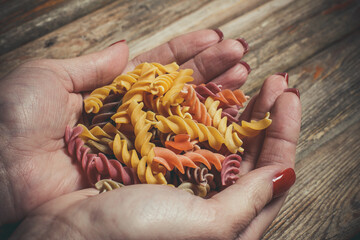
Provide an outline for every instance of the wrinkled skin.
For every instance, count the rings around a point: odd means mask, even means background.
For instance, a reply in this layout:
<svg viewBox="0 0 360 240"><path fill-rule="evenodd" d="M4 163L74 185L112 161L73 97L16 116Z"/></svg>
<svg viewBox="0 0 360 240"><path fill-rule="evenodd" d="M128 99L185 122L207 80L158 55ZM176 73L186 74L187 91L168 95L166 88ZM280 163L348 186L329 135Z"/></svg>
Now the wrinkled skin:
<svg viewBox="0 0 360 240"><path fill-rule="evenodd" d="M301 109L299 99L295 94L283 91L288 87L284 77L275 74L266 79L259 94L252 98L241 118L246 120L263 118L266 112L270 111L273 122L265 133L244 142L245 153L241 169L241 177L234 185L206 200L193 196L186 192L166 186L148 185L134 185L99 195L96 190L89 188L82 173L66 152L63 138L66 125L74 126L81 119L83 96L89 91L111 82L117 75L131 70L141 62L158 62L166 64L176 61L181 67L194 69L194 78L197 84L212 81L226 88L235 89L241 87L245 82L248 74L246 68L238 62L243 58L244 47L237 41L230 39L219 42L219 37L213 30L202 30L180 36L128 62L128 48L126 43L118 43L98 52L77 58L64 60L35 60L25 63L3 78L0 82L3 91L0 97L0 125L2 136L0 143L0 179L2 183L0 202L1 210L0 225L22 221L12 238L32 239L63 238L88 239L191 239L258 239L276 216L285 199L286 194L273 200L272 178L280 171L289 167L294 167L295 151L300 128Z"/></svg>

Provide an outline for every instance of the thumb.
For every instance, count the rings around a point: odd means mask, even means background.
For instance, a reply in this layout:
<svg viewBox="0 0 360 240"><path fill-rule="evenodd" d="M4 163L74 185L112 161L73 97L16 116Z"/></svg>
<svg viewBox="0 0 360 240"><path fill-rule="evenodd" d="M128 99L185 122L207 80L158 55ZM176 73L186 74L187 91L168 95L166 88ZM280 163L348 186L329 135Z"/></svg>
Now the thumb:
<svg viewBox="0 0 360 240"><path fill-rule="evenodd" d="M291 168L283 169L278 166L273 165L256 169L240 177L236 183L211 198L215 200L223 206L221 215L224 217L223 221L234 230L238 233L246 229L246 228L250 223L272 199L276 198L285 194L295 182L295 171Z"/></svg>
<svg viewBox="0 0 360 240"><path fill-rule="evenodd" d="M129 52L128 46L126 45L125 41L120 41L112 45L101 51L70 59L63 59L53 60L57 67L62 70L62 78L66 83L69 92L76 92L89 91L101 86L105 85L111 82L116 76L120 75L125 68L128 62Z"/></svg>

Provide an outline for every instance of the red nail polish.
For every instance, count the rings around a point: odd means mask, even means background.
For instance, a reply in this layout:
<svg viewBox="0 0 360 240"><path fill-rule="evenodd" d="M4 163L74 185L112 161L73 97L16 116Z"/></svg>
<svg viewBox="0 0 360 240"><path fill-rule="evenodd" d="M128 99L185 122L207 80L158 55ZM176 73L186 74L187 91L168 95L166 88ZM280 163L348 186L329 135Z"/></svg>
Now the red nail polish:
<svg viewBox="0 0 360 240"><path fill-rule="evenodd" d="M125 42L127 40L124 39L122 40L120 40L115 42L110 45L109 46L109 47L114 45L118 43Z"/></svg>
<svg viewBox="0 0 360 240"><path fill-rule="evenodd" d="M238 41L243 45L244 51L244 56L249 50L249 46L245 39L241 38L238 38L237 41Z"/></svg>
<svg viewBox="0 0 360 240"><path fill-rule="evenodd" d="M300 100L300 93L298 89L296 88L288 88L283 91L285 92L291 92L296 94L299 98Z"/></svg>
<svg viewBox="0 0 360 240"><path fill-rule="evenodd" d="M291 186L295 183L296 177L294 169L290 168L287 168L275 176L273 180L273 198L276 198L282 195L289 190Z"/></svg>
<svg viewBox="0 0 360 240"><path fill-rule="evenodd" d="M287 84L288 86L288 80L289 76L288 73L284 72L285 73L276 73L276 75L279 75L284 77Z"/></svg>
<svg viewBox="0 0 360 240"><path fill-rule="evenodd" d="M217 42L220 42L224 39L224 35L222 31L218 28L217 29L213 29L213 31L214 31L218 34L219 38L219 41Z"/></svg>
<svg viewBox="0 0 360 240"><path fill-rule="evenodd" d="M248 73L249 75L251 71L251 68L248 63L244 62L246 61L241 61L239 63L241 64L247 69Z"/></svg>

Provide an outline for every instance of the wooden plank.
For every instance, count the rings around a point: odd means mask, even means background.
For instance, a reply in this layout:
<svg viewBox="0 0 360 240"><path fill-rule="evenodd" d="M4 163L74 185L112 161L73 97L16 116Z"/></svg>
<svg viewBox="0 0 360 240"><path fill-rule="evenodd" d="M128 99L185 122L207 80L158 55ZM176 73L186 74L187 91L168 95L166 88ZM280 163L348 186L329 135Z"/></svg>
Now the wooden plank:
<svg viewBox="0 0 360 240"><path fill-rule="evenodd" d="M295 79L295 87L300 88L303 111L302 129L297 152L296 168L298 179L279 215L264 236L264 239L348 239L358 233L360 224L360 179L359 175L360 169L360 126L359 122L360 116L360 75L357 68L360 64L359 54L360 36L360 30L345 39L316 55L290 71Z"/></svg>
<svg viewBox="0 0 360 240"><path fill-rule="evenodd" d="M60 0L51 0L43 1L25 1L24 3L21 1L9 1L11 6L2 5L3 12L9 9L8 14L2 15L1 13L0 24L2 28L0 32L0 54L6 53L18 47L50 32L83 16L98 9L111 2L114 0L81 0L83 1L73 0L68 1ZM50 39L45 45L48 46L52 45L54 41Z"/></svg>
<svg viewBox="0 0 360 240"><path fill-rule="evenodd" d="M15 28L23 24L28 21L40 16L45 13L50 11L54 9L63 3L64 3L64 0L25 0L19 1L5 0L0 3L1 4L0 13L0 33L3 33L13 28Z"/></svg>
<svg viewBox="0 0 360 240"><path fill-rule="evenodd" d="M244 58L250 65L252 69L250 76L251 81L248 81L243 88L247 93L251 95L259 88L266 77L277 72L284 72L337 41L354 31L359 27L360 15L358 14L360 3L359 1L351 1L349 5L330 13L324 14L325 11L337 4L333 1L312 1L305 0L291 3L274 14L257 23L256 27L243 31L243 35L250 43L250 51ZM224 26L225 33L230 35L231 27L236 23L241 24L242 20L240 18L239 21L235 20L228 26ZM286 21L279 21L279 19L286 19ZM254 39L255 44L251 45ZM294 11L298 12L296 15ZM262 39L260 41L255 39Z"/></svg>
<svg viewBox="0 0 360 240"><path fill-rule="evenodd" d="M231 17L248 11L262 3L265 0L251 1L212 1L208 0L196 1L187 0L177 1L170 1L159 0L155 1L143 1L141 6L133 0L126 4L115 3L97 11L32 42L11 52L0 57L0 77L27 59L35 57L42 58L63 58L77 56L89 52L104 48L113 42L120 39L125 39L130 43L131 53L138 53L143 49L142 45L152 43L147 48L153 47L161 43L174 36L174 32L181 34L184 26L186 26L189 32L196 23L198 28L215 27L217 21L224 21ZM161 30L166 29L166 31L162 31L163 35L156 39L150 37ZM172 29L165 28L174 22ZM133 42L142 37L142 41L137 41L135 46ZM51 46L46 47L49 41L53 42ZM183 17L188 20L182 21ZM192 14L195 10L196 14Z"/></svg>

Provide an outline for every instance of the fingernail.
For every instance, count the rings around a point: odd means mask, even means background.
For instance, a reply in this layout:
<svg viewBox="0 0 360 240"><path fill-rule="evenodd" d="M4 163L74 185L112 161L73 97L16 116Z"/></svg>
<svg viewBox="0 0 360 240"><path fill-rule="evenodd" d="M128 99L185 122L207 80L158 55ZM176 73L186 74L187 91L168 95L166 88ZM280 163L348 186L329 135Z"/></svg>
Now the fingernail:
<svg viewBox="0 0 360 240"><path fill-rule="evenodd" d="M222 31L218 28L217 29L213 29L213 31L214 31L218 34L219 38L220 38L218 42L220 42L224 39L224 35Z"/></svg>
<svg viewBox="0 0 360 240"><path fill-rule="evenodd" d="M109 47L114 45L118 43L125 42L127 40L124 39L122 40L120 40L115 42L110 45L109 46Z"/></svg>
<svg viewBox="0 0 360 240"><path fill-rule="evenodd" d="M290 189L291 186L295 183L296 177L295 172L293 168L288 168L284 170L276 175L272 181L273 181L273 198L277 198L277 197L281 196Z"/></svg>
<svg viewBox="0 0 360 240"><path fill-rule="evenodd" d="M287 84L288 86L288 80L289 76L288 73L284 72L282 73L278 73L275 75L279 75L284 77Z"/></svg>
<svg viewBox="0 0 360 240"><path fill-rule="evenodd" d="M238 38L237 41L238 41L243 45L244 51L244 56L249 50L249 46L245 39L241 38Z"/></svg>
<svg viewBox="0 0 360 240"><path fill-rule="evenodd" d="M295 93L298 97L300 100L300 93L298 89L296 88L288 88L283 91L285 92L290 92Z"/></svg>
<svg viewBox="0 0 360 240"><path fill-rule="evenodd" d="M246 64L246 62L241 60L239 63L241 64L247 69L248 73L249 75L251 71L251 68L247 62Z"/></svg>

